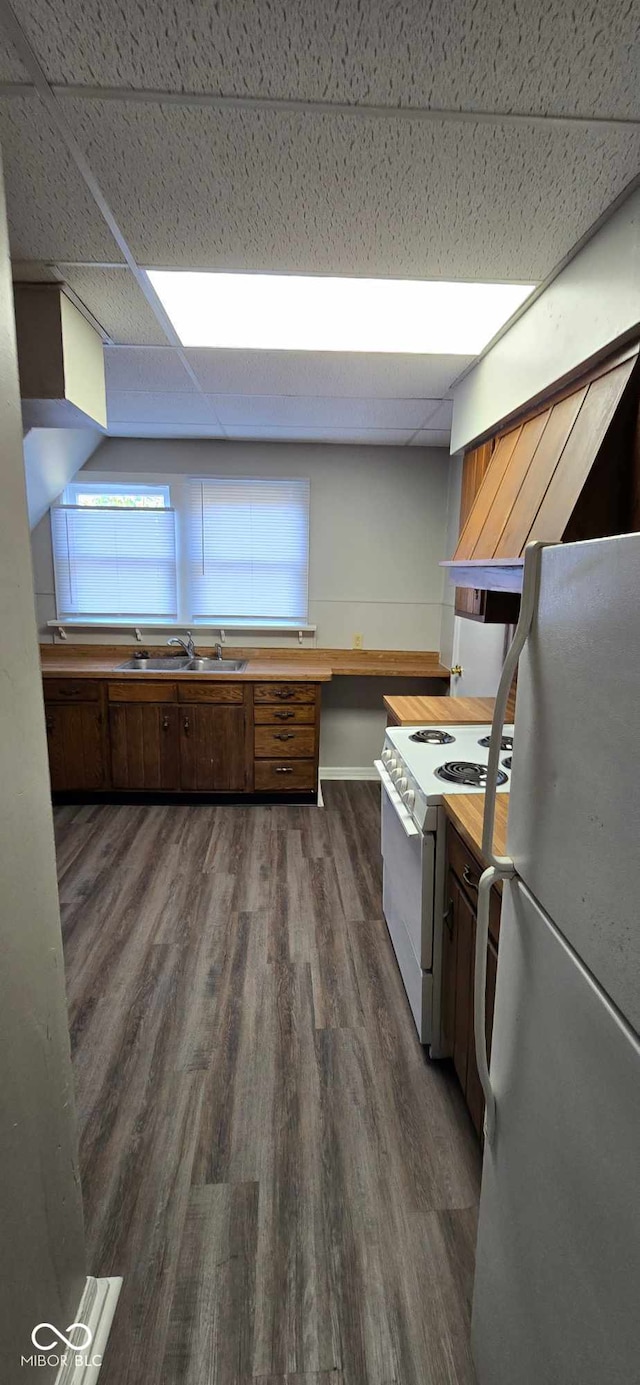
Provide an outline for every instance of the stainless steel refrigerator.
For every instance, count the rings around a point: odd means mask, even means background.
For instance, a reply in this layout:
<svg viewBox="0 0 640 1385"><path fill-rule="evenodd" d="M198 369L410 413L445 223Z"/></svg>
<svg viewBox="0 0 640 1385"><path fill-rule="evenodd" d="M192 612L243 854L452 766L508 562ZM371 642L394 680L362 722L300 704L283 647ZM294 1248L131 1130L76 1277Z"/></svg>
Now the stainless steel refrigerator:
<svg viewBox="0 0 640 1385"><path fill-rule="evenodd" d="M476 965L476 1049L487 1105L472 1327L473 1353L480 1385L632 1385L640 1373L640 533L615 538L527 550L521 620L499 687L489 763L489 782L498 763L500 729L513 669L519 660L517 701L506 858L492 855L494 791L486 795L484 848L493 864L483 877L479 902ZM490 1067L487 1071L484 1023L484 976L489 891L497 877L505 880Z"/></svg>

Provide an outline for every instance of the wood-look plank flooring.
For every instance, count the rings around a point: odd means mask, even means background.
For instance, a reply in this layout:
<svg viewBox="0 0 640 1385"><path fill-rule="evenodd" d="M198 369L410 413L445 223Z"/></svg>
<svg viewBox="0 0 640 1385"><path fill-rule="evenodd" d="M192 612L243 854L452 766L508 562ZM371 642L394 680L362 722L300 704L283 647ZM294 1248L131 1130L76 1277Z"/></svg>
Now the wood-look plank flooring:
<svg viewBox="0 0 640 1385"><path fill-rule="evenodd" d="M458 1087L447 1065L430 1064L418 1042L382 915L378 788L369 782L326 784L326 807L84 806L57 808L55 819L90 1272L124 1275L124 1284L101 1376L101 1385L311 1385L472 1385L469 1321L480 1160L474 1134Z"/></svg>

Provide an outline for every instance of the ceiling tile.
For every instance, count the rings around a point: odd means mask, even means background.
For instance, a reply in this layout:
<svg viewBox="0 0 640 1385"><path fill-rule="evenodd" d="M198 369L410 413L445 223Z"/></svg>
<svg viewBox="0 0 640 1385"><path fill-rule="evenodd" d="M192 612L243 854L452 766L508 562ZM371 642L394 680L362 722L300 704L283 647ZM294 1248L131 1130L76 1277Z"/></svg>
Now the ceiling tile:
<svg viewBox="0 0 640 1385"><path fill-rule="evenodd" d="M303 272L540 281L637 173L640 162L640 127L608 129L518 127L464 123L355 121L345 116L277 112L197 109L131 103L65 101L73 127L139 261L145 265Z"/></svg>
<svg viewBox="0 0 640 1385"><path fill-rule="evenodd" d="M167 342L166 335L129 269L89 269L63 268L63 273L66 281L115 343L135 345L156 344L160 345Z"/></svg>
<svg viewBox="0 0 640 1385"><path fill-rule="evenodd" d="M430 430L439 429L445 429L450 430L453 413L453 400L442 400L438 403L434 402L433 408L430 412L426 413L422 421L424 427Z"/></svg>
<svg viewBox="0 0 640 1385"><path fill-rule="evenodd" d="M121 437L146 437L163 439L187 437L192 438L225 438L225 433L215 422L187 423L172 424L144 422L126 422L122 421L109 424L108 436Z"/></svg>
<svg viewBox="0 0 640 1385"><path fill-rule="evenodd" d="M356 429L391 428L410 430L421 425L436 401L401 399L318 398L305 396L229 395L210 396L221 421L225 426L248 424L298 427L303 426Z"/></svg>
<svg viewBox="0 0 640 1385"><path fill-rule="evenodd" d="M7 37L0 30L0 82L24 82L29 80L29 75L13 48Z"/></svg>
<svg viewBox="0 0 640 1385"><path fill-rule="evenodd" d="M186 392L193 393L194 381L185 369L178 351L172 347L140 349L106 346L104 351L107 391Z"/></svg>
<svg viewBox="0 0 640 1385"><path fill-rule="evenodd" d="M357 444L396 445L406 444L412 435L410 430L394 429L358 429L298 426L294 427L255 425L226 426L227 436L232 439L266 439L288 441L310 441Z"/></svg>
<svg viewBox="0 0 640 1385"><path fill-rule="evenodd" d="M449 447L450 441L450 429L425 429L419 430L411 440L410 445L424 447Z"/></svg>
<svg viewBox="0 0 640 1385"><path fill-rule="evenodd" d="M12 258L19 260L93 260L120 261L122 257L79 173L61 143L39 98L35 97L0 99L0 132Z"/></svg>
<svg viewBox="0 0 640 1385"><path fill-rule="evenodd" d="M607 0L607 5L568 5L565 0L497 5L489 0L460 0L454 5L399 0L386 7L357 0L305 5L296 0L259 4L227 0L181 7L172 0L112 0L105 19L104 0L20 0L19 15L52 81L339 101L482 108L492 101L505 109L639 116L637 8L626 0Z"/></svg>
<svg viewBox="0 0 640 1385"><path fill-rule="evenodd" d="M470 356L431 356L384 354L243 351L237 350L190 349L185 353L206 393L239 394L293 395L370 398L442 398L457 377L475 359Z"/></svg>
<svg viewBox="0 0 640 1385"><path fill-rule="evenodd" d="M197 392L190 394L183 392L173 394L109 391L107 403L108 427L117 422L136 422L158 424L184 423L197 424L204 422L215 424L220 422L213 401Z"/></svg>

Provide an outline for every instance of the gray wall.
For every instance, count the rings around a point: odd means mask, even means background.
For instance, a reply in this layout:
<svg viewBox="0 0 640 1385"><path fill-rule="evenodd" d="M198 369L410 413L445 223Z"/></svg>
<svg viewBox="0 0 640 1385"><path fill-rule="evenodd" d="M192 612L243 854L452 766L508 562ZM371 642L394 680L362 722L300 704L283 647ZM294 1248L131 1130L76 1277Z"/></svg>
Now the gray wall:
<svg viewBox="0 0 640 1385"><path fill-rule="evenodd" d="M34 608L13 313L3 188L0 184L0 427L3 491L0 513L0 600L2 677L0 681L0 860L2 887L0 927L0 1086L2 1105L0 1140L0 1378L8 1384L37 1373L20 1367L20 1355L32 1353L31 1330L43 1320L64 1328L74 1320L85 1281L84 1243L76 1147L75 1124L44 720ZM56 1373L38 1369L38 1379L46 1381Z"/></svg>
<svg viewBox="0 0 640 1385"><path fill-rule="evenodd" d="M451 445L452 452L460 450L585 362L604 352L607 346L637 329L640 324L640 190L630 196L527 311L474 368L455 390Z"/></svg>
<svg viewBox="0 0 640 1385"><path fill-rule="evenodd" d="M445 449L434 449L172 440L105 439L82 472L109 475L121 473L143 478L189 474L304 475L311 479L309 620L317 625L317 636L304 636L309 646L351 648L354 633L361 633L365 648L439 650L443 623L444 577L438 562L448 555L448 515L451 462ZM396 680L339 679L325 691L321 746L321 766L354 771L369 769L381 746L385 722L382 693L400 690ZM48 515L32 534L41 639L52 638L43 622L55 616L49 523ZM228 644L298 645L296 634L228 635ZM74 637L81 642L131 642L131 635L78 632ZM217 632L199 635L198 644L214 643ZM403 684L403 691L419 691L423 684Z"/></svg>

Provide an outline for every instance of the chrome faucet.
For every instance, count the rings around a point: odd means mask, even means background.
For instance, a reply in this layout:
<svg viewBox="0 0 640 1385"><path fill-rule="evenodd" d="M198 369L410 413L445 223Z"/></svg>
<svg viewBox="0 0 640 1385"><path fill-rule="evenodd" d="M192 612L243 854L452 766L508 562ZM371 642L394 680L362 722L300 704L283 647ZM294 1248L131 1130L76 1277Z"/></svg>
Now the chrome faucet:
<svg viewBox="0 0 640 1385"><path fill-rule="evenodd" d="M172 637L167 640L167 644L171 646L179 646L183 648L188 658L193 659L196 655L195 645L192 638L191 631L186 631L187 637L184 641L181 637Z"/></svg>

